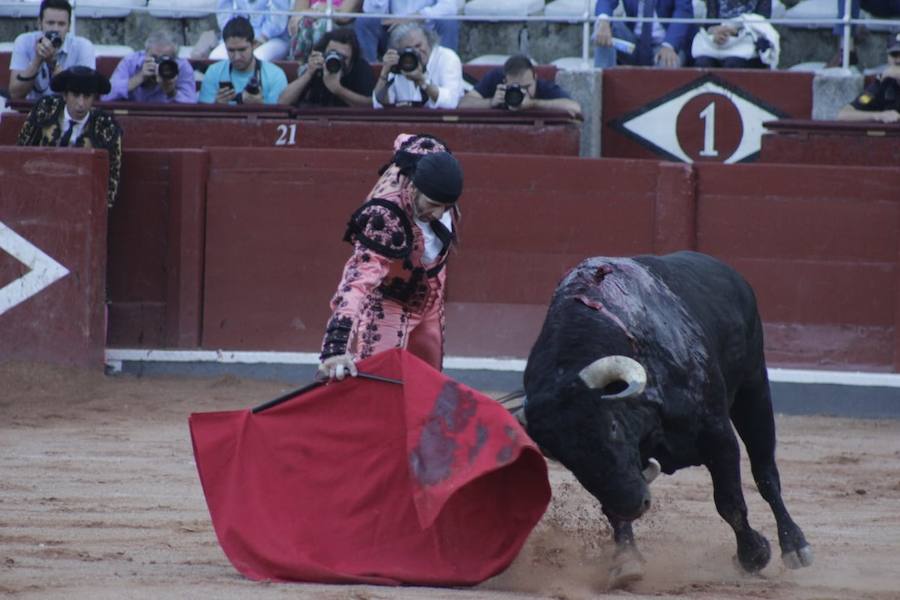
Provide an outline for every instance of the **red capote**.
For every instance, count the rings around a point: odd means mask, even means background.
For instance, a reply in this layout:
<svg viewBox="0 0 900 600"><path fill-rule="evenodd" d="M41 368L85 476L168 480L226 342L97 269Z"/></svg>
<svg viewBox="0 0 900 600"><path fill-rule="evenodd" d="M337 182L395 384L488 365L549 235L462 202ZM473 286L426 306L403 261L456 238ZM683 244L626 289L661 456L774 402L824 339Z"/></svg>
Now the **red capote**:
<svg viewBox="0 0 900 600"><path fill-rule="evenodd" d="M549 503L550 490L544 458L516 421L497 402L449 378L409 353L395 349L358 362L360 371L403 380L404 385L350 378L318 388L255 415L249 410L192 414L189 421L198 471L219 543L236 569L248 578L259 580L393 584L468 585L478 583L502 571L512 562Z"/></svg>

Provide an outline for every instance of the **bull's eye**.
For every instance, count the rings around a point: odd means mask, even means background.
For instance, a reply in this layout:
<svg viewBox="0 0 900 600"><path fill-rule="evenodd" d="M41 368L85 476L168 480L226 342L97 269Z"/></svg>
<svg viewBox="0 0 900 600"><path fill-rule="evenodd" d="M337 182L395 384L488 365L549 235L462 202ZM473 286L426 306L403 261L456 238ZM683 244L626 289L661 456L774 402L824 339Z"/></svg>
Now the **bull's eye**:
<svg viewBox="0 0 900 600"><path fill-rule="evenodd" d="M610 424L610 436L615 439L618 435L618 426L616 421L612 421Z"/></svg>

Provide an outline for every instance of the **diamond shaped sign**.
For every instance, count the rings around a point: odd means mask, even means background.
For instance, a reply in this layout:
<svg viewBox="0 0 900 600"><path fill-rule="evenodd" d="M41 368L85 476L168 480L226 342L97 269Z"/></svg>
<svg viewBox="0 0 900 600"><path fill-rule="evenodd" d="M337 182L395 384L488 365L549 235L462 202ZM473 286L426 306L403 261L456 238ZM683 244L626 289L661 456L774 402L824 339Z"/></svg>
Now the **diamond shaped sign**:
<svg viewBox="0 0 900 600"><path fill-rule="evenodd" d="M25 265L29 270L26 274L12 281L0 289L0 316L35 295L58 280L66 276L70 272L66 268L14 231L2 222L0 222L0 250L4 251Z"/></svg>
<svg viewBox="0 0 900 600"><path fill-rule="evenodd" d="M759 154L764 122L788 116L787 114L712 75L707 75L654 101L638 110L622 116L610 123L613 128L653 151L669 159L689 163L704 161L731 163L753 160Z"/></svg>

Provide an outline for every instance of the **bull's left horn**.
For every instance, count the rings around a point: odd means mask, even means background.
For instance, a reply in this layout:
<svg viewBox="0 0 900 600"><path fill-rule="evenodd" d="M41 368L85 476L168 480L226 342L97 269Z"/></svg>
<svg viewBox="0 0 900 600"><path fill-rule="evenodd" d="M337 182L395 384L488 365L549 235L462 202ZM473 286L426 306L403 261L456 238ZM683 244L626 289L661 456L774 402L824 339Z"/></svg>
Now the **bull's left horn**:
<svg viewBox="0 0 900 600"><path fill-rule="evenodd" d="M646 385L647 378L645 369L640 363L629 357L622 355L617 355L600 358L582 369L579 376L590 389L601 389L616 381L624 381L628 387L624 390L616 394L604 395L603 398L612 399L627 398L641 393Z"/></svg>
<svg viewBox="0 0 900 600"><path fill-rule="evenodd" d="M658 461L654 458L650 458L647 465L642 472L642 475L645 481L648 485L654 481L661 471L661 467Z"/></svg>

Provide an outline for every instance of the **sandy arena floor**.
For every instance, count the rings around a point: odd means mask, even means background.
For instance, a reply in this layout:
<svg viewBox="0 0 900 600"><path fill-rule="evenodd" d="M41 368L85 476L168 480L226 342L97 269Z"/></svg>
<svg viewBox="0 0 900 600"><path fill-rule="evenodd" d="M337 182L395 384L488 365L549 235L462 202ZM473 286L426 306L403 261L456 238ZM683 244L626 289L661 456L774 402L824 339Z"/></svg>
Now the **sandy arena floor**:
<svg viewBox="0 0 900 600"><path fill-rule="evenodd" d="M463 589L254 583L241 577L230 565L216 542L193 462L187 423L189 413L254 406L283 392L286 386L227 377L214 380L108 377L45 367L0 364L0 596L47 599L163 598L376 600L389 598L438 600L538 598L577 599L604 595L610 548L609 531L595 503L560 466L551 465L554 501L517 560L505 573L475 588ZM900 421L871 421L800 417L778 417L779 459L786 503L815 550L815 565L800 571L786 571L777 555L760 576L742 576L732 565L735 544L730 530L714 511L708 474L702 468L684 471L654 482L655 506L635 527L638 543L648 560L646 579L626 591L610 592L609 597L636 600L645 598L835 600L900 600ZM752 523L767 536L777 552L773 517L749 480L744 482Z"/></svg>

